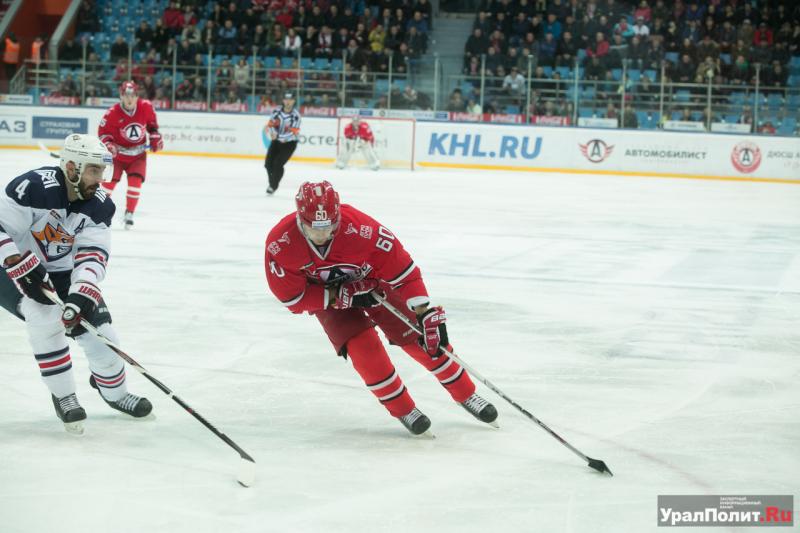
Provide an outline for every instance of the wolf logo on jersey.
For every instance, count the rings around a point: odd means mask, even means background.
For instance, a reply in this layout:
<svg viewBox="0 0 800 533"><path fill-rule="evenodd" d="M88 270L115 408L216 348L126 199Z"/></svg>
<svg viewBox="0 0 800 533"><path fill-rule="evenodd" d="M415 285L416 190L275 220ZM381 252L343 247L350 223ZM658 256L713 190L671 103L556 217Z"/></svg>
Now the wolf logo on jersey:
<svg viewBox="0 0 800 533"><path fill-rule="evenodd" d="M36 243L48 262L57 260L69 254L72 250L74 242L74 236L66 229L62 225L55 216L51 213L45 218L39 220L31 231ZM42 229L35 229L40 226Z"/></svg>

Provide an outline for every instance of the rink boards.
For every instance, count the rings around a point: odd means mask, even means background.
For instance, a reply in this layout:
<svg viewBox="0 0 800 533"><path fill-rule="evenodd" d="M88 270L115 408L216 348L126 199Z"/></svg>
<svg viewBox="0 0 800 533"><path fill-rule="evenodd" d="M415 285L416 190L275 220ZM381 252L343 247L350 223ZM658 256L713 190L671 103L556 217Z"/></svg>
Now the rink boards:
<svg viewBox="0 0 800 533"><path fill-rule="evenodd" d="M574 128L505 124L459 123L417 120L413 141L416 168L484 169L665 177L787 182L800 183L800 137L774 137L651 130L629 130ZM167 154L218 157L263 158L270 141L264 132L265 116L250 114L159 111L158 116ZM0 149L34 148L39 141L54 148L70 132L96 132L104 109L82 108L0 105ZM300 142L294 160L332 165L336 156L337 119L333 117L305 117L302 122ZM368 122L371 111L365 111Z"/></svg>

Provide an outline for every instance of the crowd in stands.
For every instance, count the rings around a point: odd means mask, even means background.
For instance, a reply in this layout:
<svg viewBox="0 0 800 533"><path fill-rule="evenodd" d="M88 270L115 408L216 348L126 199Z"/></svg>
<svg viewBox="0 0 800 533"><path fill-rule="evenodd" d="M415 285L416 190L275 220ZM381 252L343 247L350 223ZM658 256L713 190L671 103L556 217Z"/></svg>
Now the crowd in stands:
<svg viewBox="0 0 800 533"><path fill-rule="evenodd" d="M533 78L549 80L546 85L552 97L562 96L559 81L567 71L571 78L577 66L580 79L598 82L596 96L612 98L617 95L621 84L650 102L656 95L663 67L663 81L668 84L713 84L716 94L728 94L740 87L755 85L757 68L759 85L764 92L784 90L788 84L790 58L800 54L800 2L789 0L643 0L632 2L612 0L484 0L480 5L465 47L463 72L468 78L485 74L493 79L487 85L485 102L492 107L498 101L520 103L526 89L522 85L530 68L534 69ZM619 78L623 63L636 73L635 80ZM557 97L552 107L560 112L572 111Z"/></svg>
<svg viewBox="0 0 800 533"><path fill-rule="evenodd" d="M253 81L249 58L256 56L257 86L267 88L267 99L280 100L274 96L296 83L299 58L341 61L353 88L372 88L375 74L405 76L427 49L432 23L432 6L429 0L391 0L387 1L341 0L247 0L210 2L194 0L170 1L156 20L142 20L134 31L133 49L121 35L117 36L104 59L117 64L113 81L124 78L127 71L140 85L146 98L164 98L171 93L172 80L162 76L160 84L155 82L155 73L164 65L171 65L174 54L182 76L177 91L179 99L205 99L206 85L212 81L214 101L238 101L251 91ZM103 1L83 0L77 31L87 37L101 30L99 19ZM334 76L323 74L309 75L309 87L329 86L332 90L313 93L318 100L336 99L336 84L329 83ZM60 60L77 62L83 59L83 42L69 40L60 49ZM114 87L97 77L88 80L87 92L100 95L110 94ZM229 57L212 67L212 80L208 79L207 55ZM99 61L101 52L87 39L89 61ZM69 91L70 87L61 87L60 92ZM370 73L371 79L365 79L364 73ZM133 57L133 64L128 64L129 57Z"/></svg>

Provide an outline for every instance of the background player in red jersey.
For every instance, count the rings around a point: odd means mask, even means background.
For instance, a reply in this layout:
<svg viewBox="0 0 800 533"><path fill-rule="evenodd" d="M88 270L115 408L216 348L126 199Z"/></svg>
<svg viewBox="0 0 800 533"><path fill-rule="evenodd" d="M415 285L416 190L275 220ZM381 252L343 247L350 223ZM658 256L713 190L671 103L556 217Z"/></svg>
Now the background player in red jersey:
<svg viewBox="0 0 800 533"><path fill-rule="evenodd" d="M375 220L351 206L340 203L338 194L329 182L303 183L296 197L297 211L286 216L271 230L266 241L265 265L268 284L274 295L293 313L307 312L317 317L339 356L351 358L354 367L374 396L414 435L428 431L431 422L416 406L389 358L375 330L375 324L382 330L391 343L397 345L431 372L455 400L479 420L494 425L497 414L495 407L475 393L475 385L461 365L442 352L441 346L450 349L445 322L446 317L442 307L430 307L428 294L419 269L394 234ZM383 292L389 302L419 324L422 336L416 335L400 320L379 304L372 295L375 290Z"/></svg>
<svg viewBox="0 0 800 533"><path fill-rule="evenodd" d="M350 124L347 125L344 130L344 143L340 148L340 153L336 164L337 168L342 169L346 167L351 156L358 151L361 151L363 155L373 170L378 170L380 167L380 163L373 149L374 143L374 137L369 125L358 116L355 116Z"/></svg>
<svg viewBox="0 0 800 533"><path fill-rule="evenodd" d="M163 141L158 129L156 114L150 101L138 98L138 86L132 81L126 81L119 87L120 102L111 107L102 118L98 130L98 135L112 154L114 163L112 181L102 183L109 197L121 178L122 172L126 172L128 183L124 221L125 229L130 229L133 225L133 215L139 200L142 185L146 177L146 154L149 136L149 149L155 153L163 148Z"/></svg>

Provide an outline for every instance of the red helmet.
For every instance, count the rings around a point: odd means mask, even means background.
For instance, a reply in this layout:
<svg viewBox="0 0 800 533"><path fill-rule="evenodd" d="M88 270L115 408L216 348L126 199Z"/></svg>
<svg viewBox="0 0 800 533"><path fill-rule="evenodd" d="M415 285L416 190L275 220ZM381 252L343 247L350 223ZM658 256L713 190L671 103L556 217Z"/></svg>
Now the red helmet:
<svg viewBox="0 0 800 533"><path fill-rule="evenodd" d="M125 81L120 85L119 90L119 95L121 96L125 94L138 95L138 88L137 84L133 81Z"/></svg>
<svg viewBox="0 0 800 533"><path fill-rule="evenodd" d="M296 196L297 213L300 220L313 228L324 228L338 225L340 216L340 203L339 196L330 182L326 181L316 182L306 182L301 185Z"/></svg>

